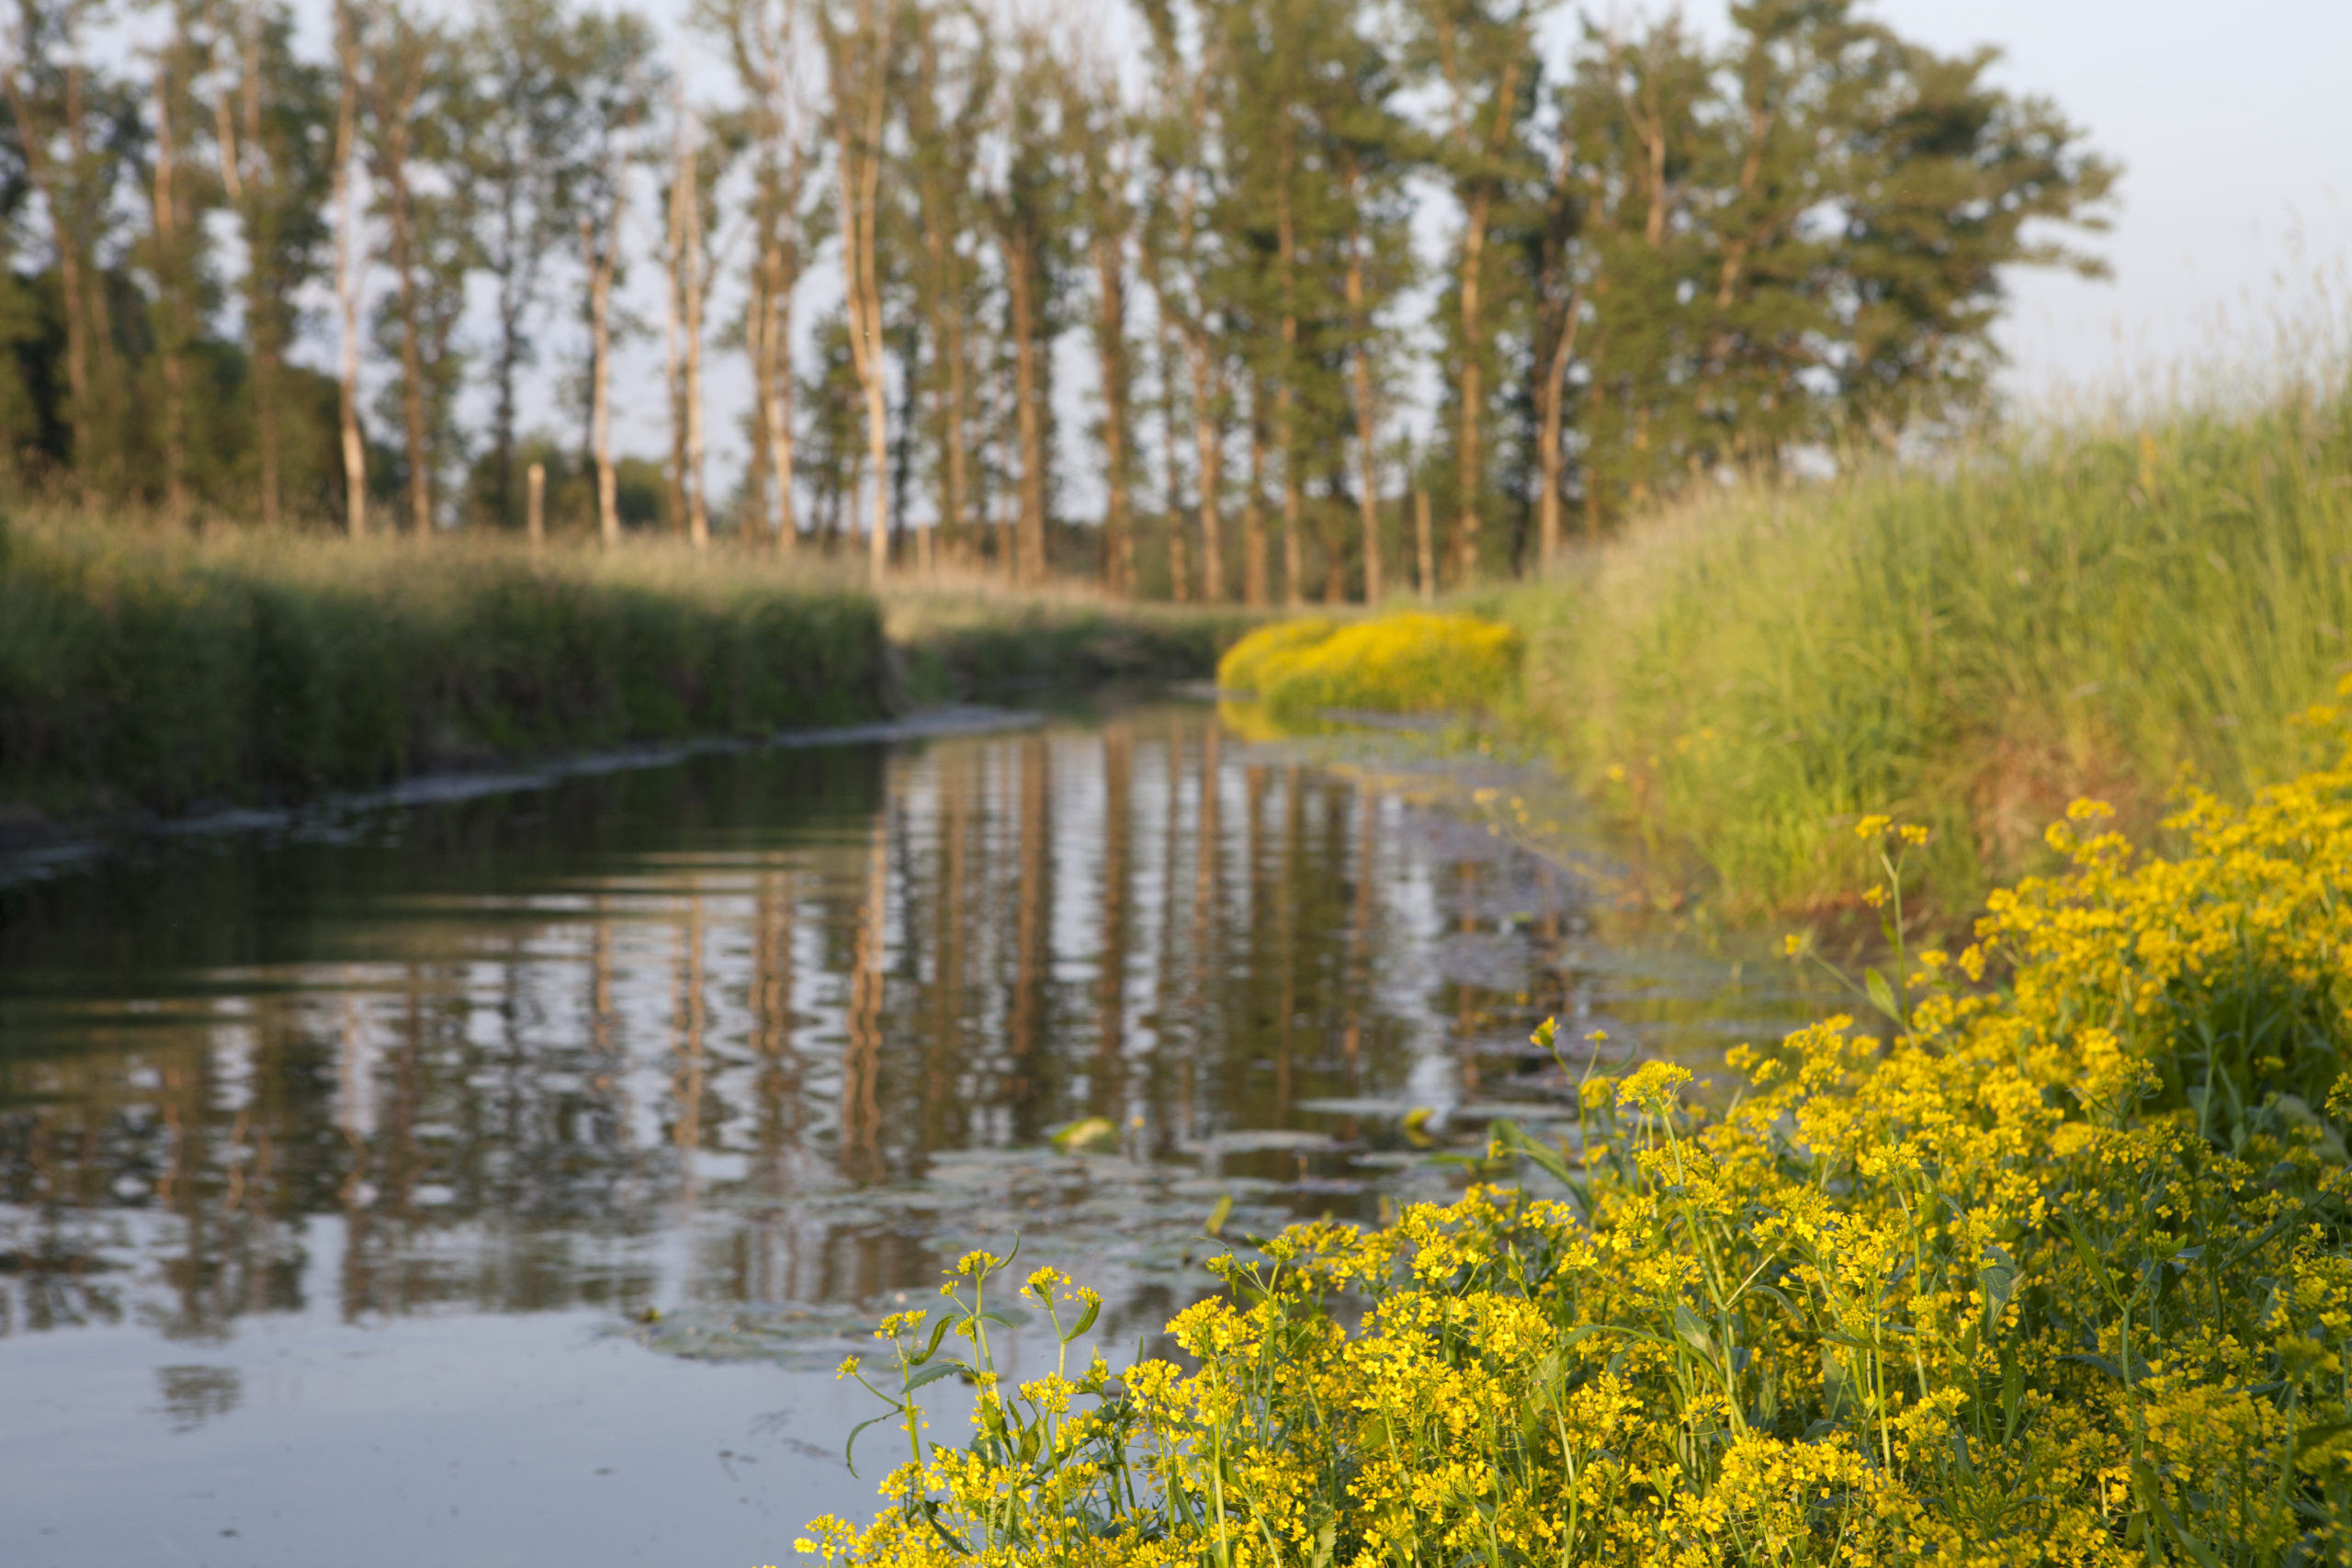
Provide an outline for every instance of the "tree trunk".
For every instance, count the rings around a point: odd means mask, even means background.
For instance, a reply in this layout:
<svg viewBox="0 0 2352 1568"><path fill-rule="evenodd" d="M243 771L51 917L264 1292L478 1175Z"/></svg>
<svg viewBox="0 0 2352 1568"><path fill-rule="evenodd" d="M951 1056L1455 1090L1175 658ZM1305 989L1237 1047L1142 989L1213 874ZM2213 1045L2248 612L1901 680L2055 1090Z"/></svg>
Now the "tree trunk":
<svg viewBox="0 0 2352 1568"><path fill-rule="evenodd" d="M247 251L246 282L248 330L253 344L253 399L259 468L261 521L265 528L275 528L280 520L281 453L278 377L284 344L274 276L273 219L266 154L261 141L262 87L262 17L256 5L249 7L244 20L241 95L244 123L243 153L244 228Z"/></svg>
<svg viewBox="0 0 2352 1568"><path fill-rule="evenodd" d="M431 480L428 457L420 301L413 262L411 198L405 166L407 123L405 112L388 130L387 176L391 188L391 257L398 282L399 308L401 321L402 403L412 532L420 542L430 537L433 525Z"/></svg>
<svg viewBox="0 0 2352 1568"><path fill-rule="evenodd" d="M1108 488L1105 519L1104 557L1106 585L1114 595L1125 597L1133 593L1127 461L1128 401L1125 354L1125 279L1117 243L1109 237L1097 235L1093 245L1098 276L1098 348L1105 411L1104 439Z"/></svg>
<svg viewBox="0 0 2352 1568"><path fill-rule="evenodd" d="M596 479L599 534L605 548L616 548L621 539L616 501L616 473L610 445L610 299L614 269L612 249L619 232L625 200L616 194L605 244L595 245L588 218L582 219L582 231L590 274L589 308L592 351L590 373L590 437Z"/></svg>
<svg viewBox="0 0 2352 1568"><path fill-rule="evenodd" d="M1479 492L1482 488L1481 417L1481 268L1489 200L1483 193L1469 204L1465 218L1460 284L1463 355L1459 382L1461 428L1458 472L1458 516L1455 547L1460 555L1459 580L1467 582L1476 572L1479 551Z"/></svg>
<svg viewBox="0 0 2352 1568"><path fill-rule="evenodd" d="M1539 559L1547 568L1558 556L1562 544L1560 484L1565 460L1561 446L1564 422L1565 376L1575 347L1580 323L1580 296L1573 291L1565 308L1565 323L1560 327L1536 399L1540 425Z"/></svg>
<svg viewBox="0 0 2352 1568"><path fill-rule="evenodd" d="M1295 472L1296 457L1291 437L1294 427L1291 389L1286 384L1277 396L1278 429L1283 467L1283 508L1285 581L1284 600L1286 606L1295 609L1305 604L1302 497Z"/></svg>
<svg viewBox="0 0 2352 1568"><path fill-rule="evenodd" d="M1221 479L1221 451L1215 418L1215 372L1207 332L1199 322L1190 322L1185 329L1194 396L1193 411L1202 558L1202 586L1204 602L1223 603L1225 599L1219 493Z"/></svg>
<svg viewBox="0 0 2352 1568"><path fill-rule="evenodd" d="M1376 435L1369 348L1371 323L1365 308L1361 232L1351 233L1346 299L1359 336L1352 357L1354 400L1359 438L1359 507L1362 534L1363 597L1366 605L1375 604L1382 596L1382 562L1378 530L1376 480Z"/></svg>
<svg viewBox="0 0 2352 1568"><path fill-rule="evenodd" d="M793 289L797 280L786 263L784 246L771 247L766 300L764 373L768 385L765 407L769 465L778 495L778 548L786 555L797 550L798 530L793 493L795 458L792 426L794 391L790 351Z"/></svg>
<svg viewBox="0 0 2352 1568"><path fill-rule="evenodd" d="M874 488L869 533L870 580L879 587L888 571L888 407L877 251L877 224L885 119L888 105L888 68L895 6L861 0L854 39L828 33L827 42L834 91L841 188L843 266L853 360L865 404L869 458ZM856 72L853 56L863 39L867 53L862 76Z"/></svg>
<svg viewBox="0 0 2352 1568"><path fill-rule="evenodd" d="M155 254L154 268L163 321L158 348L164 402L160 422L164 460L164 516L175 526L184 524L187 515L185 370L183 351L188 336L179 232L175 129L170 99L174 72L186 57L176 28L169 56L158 62L154 80L155 161L153 201Z"/></svg>
<svg viewBox="0 0 2352 1568"><path fill-rule="evenodd" d="M706 291L704 231L692 141L688 141L688 156L680 171L684 191L686 227L683 254L684 359L687 475L689 482L689 537L697 550L708 547L709 522L707 497L705 412L703 392L703 322Z"/></svg>
<svg viewBox="0 0 2352 1568"><path fill-rule="evenodd" d="M1034 255L1025 235L1011 243L1006 263L1015 353L1015 396L1021 464L1021 512L1015 581L1026 585L1043 584L1046 573L1044 446L1037 387L1037 345L1035 335Z"/></svg>
<svg viewBox="0 0 2352 1568"><path fill-rule="evenodd" d="M1416 486L1413 495L1417 536L1419 597L1424 604L1433 603L1436 593L1436 558L1434 547L1430 500L1426 489Z"/></svg>
<svg viewBox="0 0 2352 1568"><path fill-rule="evenodd" d="M1165 467L1164 510L1167 528L1171 601L1187 604L1191 596L1191 575L1185 543L1186 524L1181 499L1181 478L1179 468L1177 351L1173 340L1165 290L1159 293L1159 367L1162 401L1163 453Z"/></svg>
<svg viewBox="0 0 2352 1568"><path fill-rule="evenodd" d="M1263 502L1266 451L1264 412L1265 388L1262 379L1253 379L1251 386L1249 484L1244 502L1243 523L1245 544L1245 604L1257 607L1268 603L1267 560Z"/></svg>
<svg viewBox="0 0 2352 1568"><path fill-rule="evenodd" d="M340 327L339 405L341 446L345 482L346 530L351 538L366 535L366 452L358 415L359 337L357 277L359 238L356 186L351 164L356 151L358 71L357 42L348 5L338 4L335 16L339 84L333 199L337 212L335 240L336 295Z"/></svg>
<svg viewBox="0 0 2352 1568"><path fill-rule="evenodd" d="M665 386L669 406L670 457L665 474L668 527L678 530L687 526L688 495L688 422L680 344L684 316L685 218L690 176L684 174L683 129L679 130L673 149L662 256L665 270L664 350Z"/></svg>

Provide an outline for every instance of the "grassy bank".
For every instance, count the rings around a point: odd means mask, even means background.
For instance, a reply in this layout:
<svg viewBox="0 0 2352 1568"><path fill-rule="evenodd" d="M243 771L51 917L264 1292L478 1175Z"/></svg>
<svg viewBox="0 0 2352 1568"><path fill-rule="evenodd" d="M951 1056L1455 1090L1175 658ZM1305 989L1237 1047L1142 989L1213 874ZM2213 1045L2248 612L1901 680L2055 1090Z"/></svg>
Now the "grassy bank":
<svg viewBox="0 0 2352 1568"><path fill-rule="evenodd" d="M205 801L275 799L503 756L855 720L881 713L885 698L882 619L870 599L851 591L664 550L631 551L617 559L492 544L351 543L328 537L237 536L204 543L154 530L52 519L8 527L0 548L0 799L18 813L174 812Z"/></svg>
<svg viewBox="0 0 2352 1568"><path fill-rule="evenodd" d="M2071 434L1973 455L1934 471L1878 469L1836 484L1741 491L1648 523L1493 605L1527 634L1522 719L1600 798L1659 846L1702 864L1732 910L1822 909L1848 903L1859 864L1849 825L1863 813L1891 811L1931 828L1926 876L1945 911L1966 910L1991 882L2042 863L2041 828L2078 795L2112 801L2135 830L2152 826L2183 768L2234 800L2308 762L2310 738L2290 717L2327 694L2352 653L2352 402L2286 398L2243 414L2188 413L2137 428Z"/></svg>
<svg viewBox="0 0 2352 1568"><path fill-rule="evenodd" d="M746 736L877 717L889 709L1056 683L1209 678L1222 651L1259 618L1245 611L1117 604L1080 589L1016 594L982 581L896 585L877 602L855 570L809 556L792 562L722 546L703 556L664 541L635 541L616 555L496 538L351 542L327 535L227 533L200 539L150 525L53 512L0 525L0 820L182 811L200 804L270 801L505 758L707 736Z"/></svg>
<svg viewBox="0 0 2352 1568"><path fill-rule="evenodd" d="M1077 587L1015 595L982 582L895 588L886 595L886 623L890 642L900 650L901 682L910 700L922 702L1040 685L1121 681L1194 681L1210 679L1224 650L1265 619L1263 612L1220 606L1119 602Z"/></svg>
<svg viewBox="0 0 2352 1568"><path fill-rule="evenodd" d="M886 1507L869 1527L820 1518L802 1551L871 1568L1356 1565L2009 1563L2338 1563L2352 1548L2352 1189L2343 1139L2352 1129L2352 758L2232 809L2197 801L2180 857L2145 861L2077 811L2065 874L1996 897L1968 951L1901 954L1873 1030L1832 1017L1769 1050L1734 1053L1752 1089L1714 1112L1686 1101L1687 1070L1654 1061L1612 1082L1558 1049L1577 1095L1566 1127L1542 1140L1498 1123L1488 1174L1523 1170L1527 1187L1485 1186L1371 1232L1331 1221L1299 1225L1216 1267L1227 1288L1168 1325L1185 1359L1056 1365L998 1381L1009 1296L1067 1348L1100 1304L1051 1269L1000 1281L1001 1260L975 1251L949 1271L948 1302L887 1318L867 1382L893 1418ZM967 1448L933 1442L921 1392L958 1372L978 1386ZM1918 835L1879 817L1862 836L1894 870Z"/></svg>

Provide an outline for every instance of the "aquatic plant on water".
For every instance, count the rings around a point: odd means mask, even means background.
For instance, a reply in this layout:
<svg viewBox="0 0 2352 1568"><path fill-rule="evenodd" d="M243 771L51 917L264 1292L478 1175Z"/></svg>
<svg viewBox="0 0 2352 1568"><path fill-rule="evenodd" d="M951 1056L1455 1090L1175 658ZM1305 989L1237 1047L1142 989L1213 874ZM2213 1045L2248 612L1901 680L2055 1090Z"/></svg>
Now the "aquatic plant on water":
<svg viewBox="0 0 2352 1568"><path fill-rule="evenodd" d="M1016 1386L1000 1380L989 1337L1003 1265L976 1251L951 1273L942 1311L887 1320L877 1378L904 1444L872 1525L818 1519L802 1551L860 1565L1118 1564L2062 1562L2307 1563L2352 1562L2352 1253L2344 1136L2352 1116L2346 1049L2352 963L2352 756L2233 808L2193 794L2173 819L2188 848L2174 859L2140 857L2085 801L2051 834L2070 869L1996 894L1964 952L1905 951L1861 987L1880 1027L1831 1017L1771 1048L1734 1054L1750 1086L1724 1111L1690 1102L1678 1066L1582 1079L1575 1143L1498 1126L1488 1156L1520 1161L1529 1186L1485 1185L1370 1232L1335 1222L1301 1225L1220 1265L1225 1289L1169 1325L1188 1360L1069 1366ZM1019 1286L1069 1348L1093 1319L1095 1298L1046 1269ZM956 1375L978 1384L968 1445L928 1440L921 1392ZM1924 834L1876 817L1860 825L1894 888Z"/></svg>

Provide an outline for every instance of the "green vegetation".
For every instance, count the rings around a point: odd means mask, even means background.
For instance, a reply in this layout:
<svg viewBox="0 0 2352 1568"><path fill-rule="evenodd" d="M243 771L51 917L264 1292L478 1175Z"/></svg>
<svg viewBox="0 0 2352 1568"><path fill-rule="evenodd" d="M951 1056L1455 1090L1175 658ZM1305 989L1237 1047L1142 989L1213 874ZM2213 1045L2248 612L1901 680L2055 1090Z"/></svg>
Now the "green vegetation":
<svg viewBox="0 0 2352 1568"><path fill-rule="evenodd" d="M1219 654L1259 623L1258 613L1227 606L1186 606L1123 603L1073 590L1018 595L981 584L957 589L899 585L885 596L890 643L902 650L905 693L917 702L1032 685L1117 681L1182 681L1205 679L1216 667Z"/></svg>
<svg viewBox="0 0 2352 1568"><path fill-rule="evenodd" d="M1384 1229L1313 1222L1219 1261L1226 1292L1181 1312L1168 1330L1188 1361L1071 1364L1100 1302L1049 1267L1001 1294L999 1258L975 1251L950 1270L946 1308L886 1319L877 1376L849 1363L900 1427L880 1517L868 1528L821 1517L802 1551L877 1568L1470 1565L2186 1564L2235 1568L2344 1562L2352 1550L2352 1079L2351 756L2233 811L2208 795L2188 803L2180 858L2140 860L2086 803L2052 834L2073 856L2066 874L1997 896L1965 953L1906 952L1893 919L1894 976L1866 976L1879 1029L1831 1017L1768 1052L1734 1052L1752 1088L1720 1111L1687 1102L1688 1070L1655 1060L1611 1082L1537 1033L1577 1086L1572 1138L1496 1125L1487 1175L1524 1168L1542 1191L1479 1185L1453 1205L1417 1204ZM1894 904L1924 828L1875 816L1858 825L1879 900ZM999 1379L1004 1292L1051 1325L1057 1364ZM959 1371L978 1387L966 1447L933 1441L919 1391Z"/></svg>
<svg viewBox="0 0 2352 1568"><path fill-rule="evenodd" d="M882 620L870 598L814 581L671 550L632 550L613 558L472 543L368 545L266 533L200 543L160 531L93 525L77 518L7 526L0 543L0 800L45 811L181 810L200 801L281 797L501 755L712 735L745 735L876 716L885 702Z"/></svg>
<svg viewBox="0 0 2352 1568"><path fill-rule="evenodd" d="M1511 626L1464 615L1406 612L1340 626L1320 616L1275 624L1237 642L1218 666L1218 682L1226 690L1253 692L1278 724L1309 726L1331 710L1402 714L1465 713L1490 708L1510 692L1519 671L1521 639Z"/></svg>
<svg viewBox="0 0 2352 1568"><path fill-rule="evenodd" d="M2111 800L2136 830L2150 828L2182 768L2235 800L2309 762L2309 739L2288 716L2325 694L2352 654L2352 400L2284 396L2244 413L2187 412L2141 427L2071 433L1964 455L1934 469L1876 468L1838 484L1747 489L1649 521L1499 603L1529 638L1521 725L1653 844L1696 860L1733 911L1850 908L1854 863L1849 824L1865 812L1894 811L1931 827L1927 881L1946 918L1969 908L1989 881L2040 864L2041 826L2080 794Z"/></svg>
<svg viewBox="0 0 2352 1568"><path fill-rule="evenodd" d="M1016 595L993 585L898 586L879 603L839 568L731 549L712 555L654 543L605 553L491 539L360 542L291 533L189 535L64 513L0 525L0 810L43 813L175 812L204 802L274 800L502 758L696 737L745 736L879 717L889 708L1046 684L1202 679L1257 616L1237 608L1125 604L1077 591Z"/></svg>
<svg viewBox="0 0 2352 1568"><path fill-rule="evenodd" d="M349 533L545 530L616 538L634 521L691 539L780 537L865 558L872 581L945 564L1036 588L1072 564L1055 536L1082 524L1103 590L1193 603L1378 600L1402 579L1476 581L1552 558L1574 516L1598 533L1732 466L1761 465L1844 429L1965 423L1982 409L2007 278L2019 266L2098 267L2068 237L2101 224L2117 171L2050 100L1996 81L1995 50L1931 48L1851 0L1747 0L1710 29L1667 12L1561 27L1528 0L1133 0L1100 30L951 0L696 0L681 36L634 6L533 0L166 3L128 33L84 0L16 0L0 109L0 474L96 507L152 507L169 521L339 522ZM618 309L625 278L661 288L662 383L616 389L612 371L647 311ZM667 416L660 459L617 452L610 416L619 398ZM1091 361L1086 417L1061 412L1071 351ZM715 357L738 355L749 407L718 405ZM533 360L578 365L576 391L537 395ZM1408 387L1440 388L1430 428L1407 439ZM714 431L750 434L741 469L713 473ZM1426 265L1412 236L1446 236Z"/></svg>

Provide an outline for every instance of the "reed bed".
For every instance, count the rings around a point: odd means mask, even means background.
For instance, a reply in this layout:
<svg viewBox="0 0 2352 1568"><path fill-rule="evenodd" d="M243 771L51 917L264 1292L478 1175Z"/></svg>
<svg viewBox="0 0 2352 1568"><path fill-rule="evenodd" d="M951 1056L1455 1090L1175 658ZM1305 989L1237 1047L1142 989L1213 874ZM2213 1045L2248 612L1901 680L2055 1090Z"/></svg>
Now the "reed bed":
<svg viewBox="0 0 2352 1568"><path fill-rule="evenodd" d="M2045 864L2040 827L2078 794L2110 799L2136 831L2153 828L2176 781L2194 776L2237 801L2314 760L2287 716L2324 694L2352 660L2352 399L2298 394L2072 428L1919 467L1869 463L1838 483L1743 487L1655 519L1567 562L1550 581L1499 595L1499 610L1529 637L1521 719L1616 814L1657 844L1697 862L1731 913L1850 909L1857 864L1848 827L1865 812L1893 811L1933 828L1926 874L1945 919L1965 913L1992 881Z"/></svg>
<svg viewBox="0 0 2352 1568"><path fill-rule="evenodd" d="M763 558L640 547L612 555L496 540L349 541L329 536L227 531L198 537L129 521L49 513L0 529L0 794L15 813L175 812L204 803L282 798L499 757L851 721L882 713L887 694L882 618L873 601L822 568L789 570Z"/></svg>

